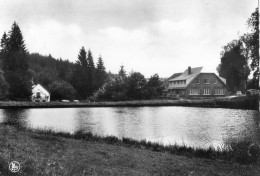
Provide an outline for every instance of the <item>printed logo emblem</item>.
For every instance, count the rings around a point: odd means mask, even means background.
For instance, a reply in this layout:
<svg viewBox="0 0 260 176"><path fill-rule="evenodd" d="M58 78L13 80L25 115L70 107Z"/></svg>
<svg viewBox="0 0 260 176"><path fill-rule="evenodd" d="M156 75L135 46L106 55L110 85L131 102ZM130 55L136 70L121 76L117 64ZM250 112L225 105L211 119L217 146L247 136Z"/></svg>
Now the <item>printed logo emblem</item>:
<svg viewBox="0 0 260 176"><path fill-rule="evenodd" d="M20 164L16 161L12 161L9 165L9 170L12 172L18 172L20 169Z"/></svg>

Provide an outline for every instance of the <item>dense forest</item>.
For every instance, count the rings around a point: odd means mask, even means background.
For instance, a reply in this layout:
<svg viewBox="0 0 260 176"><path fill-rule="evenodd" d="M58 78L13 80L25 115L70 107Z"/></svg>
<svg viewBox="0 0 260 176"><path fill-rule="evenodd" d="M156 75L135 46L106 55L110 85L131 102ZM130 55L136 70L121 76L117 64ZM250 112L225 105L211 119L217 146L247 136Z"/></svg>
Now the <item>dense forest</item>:
<svg viewBox="0 0 260 176"><path fill-rule="evenodd" d="M127 75L122 66L118 74L107 73L103 60L101 56L97 57L97 62L95 65L91 50L86 51L84 47L80 49L76 63L61 59L62 58L56 59L51 56L44 56L38 53L29 53L26 47L21 30L16 22L14 22L8 34L4 33L1 40L0 55L0 99L5 100L29 100L31 95L31 89L33 84L40 84L46 88L51 94L51 101L66 99L73 100L73 99L98 101L101 100L110 100L147 99L158 97L162 94L163 87L158 75L153 75L148 82L141 73L133 72Z"/></svg>

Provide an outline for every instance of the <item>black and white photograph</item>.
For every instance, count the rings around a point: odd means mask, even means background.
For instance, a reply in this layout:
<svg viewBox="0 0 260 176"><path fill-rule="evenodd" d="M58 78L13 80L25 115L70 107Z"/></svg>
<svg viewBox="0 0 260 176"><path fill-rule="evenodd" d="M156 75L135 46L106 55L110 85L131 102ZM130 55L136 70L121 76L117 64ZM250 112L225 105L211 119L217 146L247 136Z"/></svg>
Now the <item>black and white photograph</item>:
<svg viewBox="0 0 260 176"><path fill-rule="evenodd" d="M259 0L37 0L0 0L0 176L128 176L260 176L260 141L259 40Z"/></svg>

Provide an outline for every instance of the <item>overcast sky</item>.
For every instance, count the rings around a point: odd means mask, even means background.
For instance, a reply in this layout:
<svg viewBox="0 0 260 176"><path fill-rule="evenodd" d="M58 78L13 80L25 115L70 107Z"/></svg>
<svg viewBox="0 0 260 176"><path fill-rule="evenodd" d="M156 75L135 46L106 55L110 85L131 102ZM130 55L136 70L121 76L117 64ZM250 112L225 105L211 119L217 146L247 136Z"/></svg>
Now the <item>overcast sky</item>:
<svg viewBox="0 0 260 176"><path fill-rule="evenodd" d="M28 49L30 53L35 52L45 55L50 54L56 58L68 59L73 62L77 60L77 56L82 45L87 49L91 49L96 61L100 54L103 58L107 71L118 72L120 65L124 65L127 71L138 71L148 77L156 73L161 77L170 77L173 73L184 71L188 66L195 67L203 66L203 72L216 72L216 68L220 61L220 53L224 45L241 35L247 31L246 22L257 6L257 0L73 0L43 0L39 1L33 0L0 0L0 35L9 31L13 22L16 21L21 29Z"/></svg>

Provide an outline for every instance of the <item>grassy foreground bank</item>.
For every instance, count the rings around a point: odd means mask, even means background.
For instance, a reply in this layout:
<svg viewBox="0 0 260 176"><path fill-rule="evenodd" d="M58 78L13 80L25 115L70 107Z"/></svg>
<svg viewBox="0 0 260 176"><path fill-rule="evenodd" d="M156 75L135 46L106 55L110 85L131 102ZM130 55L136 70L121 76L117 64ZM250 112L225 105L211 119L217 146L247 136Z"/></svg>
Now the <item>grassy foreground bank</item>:
<svg viewBox="0 0 260 176"><path fill-rule="evenodd" d="M112 137L101 138L90 134L84 134L80 132L73 135L66 133L54 133L50 131L34 131L19 129L12 126L1 124L0 129L0 171L2 175L10 175L11 173L8 169L8 164L13 160L18 161L21 165L21 169L17 175L259 175L260 171L260 166L256 165L243 165L232 162L217 159L217 155L221 156L221 152L213 151L213 149L207 150L195 150L191 148L185 147L172 146L171 150L159 145L143 141L139 142L128 139L119 139ZM200 157L208 157L214 159L197 158L195 153L203 155Z"/></svg>
<svg viewBox="0 0 260 176"><path fill-rule="evenodd" d="M130 107L153 106L176 106L199 107L222 108L242 109L259 110L259 101L257 97L240 97L228 98L224 97L222 98L201 99L181 100L135 100L131 101L105 102L51 102L45 103L29 102L7 101L0 101L0 108L56 108L77 107Z"/></svg>

